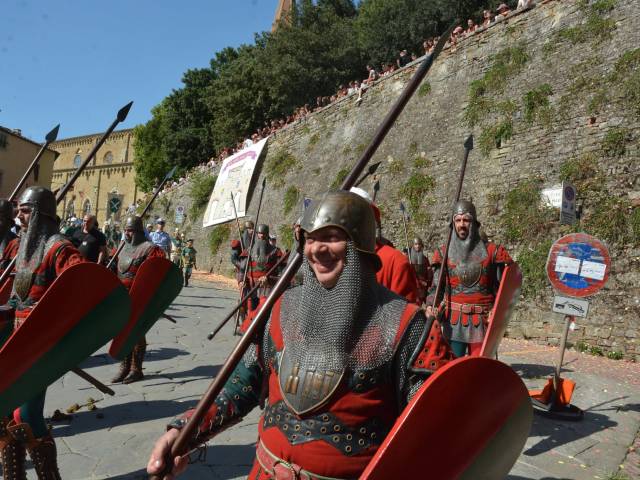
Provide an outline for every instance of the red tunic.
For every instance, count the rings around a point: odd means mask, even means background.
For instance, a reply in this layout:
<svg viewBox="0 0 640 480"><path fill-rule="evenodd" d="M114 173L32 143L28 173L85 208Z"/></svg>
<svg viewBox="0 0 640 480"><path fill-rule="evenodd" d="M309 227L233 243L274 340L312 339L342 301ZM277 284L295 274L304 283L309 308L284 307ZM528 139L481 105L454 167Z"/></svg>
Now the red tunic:
<svg viewBox="0 0 640 480"><path fill-rule="evenodd" d="M490 242L486 244L487 255L481 264L481 272L476 283L471 286L463 285L461 279L455 274L456 264L449 259L447 260L448 270L448 280L445 298L445 316L452 325L456 325L460 320L465 327L471 323L476 326L486 320L494 302L497 289L496 270L497 263L507 265L513 263L513 261L504 247ZM439 267L442 263L441 250L435 250L432 265Z"/></svg>
<svg viewBox="0 0 640 480"><path fill-rule="evenodd" d="M376 252L382 263L382 267L376 274L377 282L399 295L404 297L409 301L413 303L417 303L418 295L418 287L415 272L405 255L393 247L376 242Z"/></svg>
<svg viewBox="0 0 640 480"><path fill-rule="evenodd" d="M16 310L15 314L16 318L26 318L35 305L42 297L56 278L67 268L78 263L82 263L86 261L71 242L65 239L61 239L54 242L45 255L41 263L34 272L34 278L26 300L22 301L16 296L12 297L12 301L16 302Z"/></svg>

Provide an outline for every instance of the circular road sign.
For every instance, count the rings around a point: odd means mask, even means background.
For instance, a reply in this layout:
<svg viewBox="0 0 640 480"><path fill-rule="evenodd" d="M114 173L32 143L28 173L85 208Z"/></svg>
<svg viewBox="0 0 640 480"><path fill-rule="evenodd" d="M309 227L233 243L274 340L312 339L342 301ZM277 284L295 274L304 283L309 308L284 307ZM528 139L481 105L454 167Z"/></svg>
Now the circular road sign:
<svg viewBox="0 0 640 480"><path fill-rule="evenodd" d="M576 233L564 236L555 242L550 250L546 267L548 278L554 288L563 294L575 297L586 297L594 294L604 286L610 273L611 261L608 250L603 242L592 236L582 233Z"/></svg>

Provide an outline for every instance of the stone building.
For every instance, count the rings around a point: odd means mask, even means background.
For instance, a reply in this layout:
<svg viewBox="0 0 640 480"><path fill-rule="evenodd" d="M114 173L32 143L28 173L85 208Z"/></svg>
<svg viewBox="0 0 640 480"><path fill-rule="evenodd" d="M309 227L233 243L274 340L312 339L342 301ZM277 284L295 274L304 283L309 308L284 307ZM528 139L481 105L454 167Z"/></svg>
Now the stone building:
<svg viewBox="0 0 640 480"><path fill-rule="evenodd" d="M12 192L18 182L40 149L42 145L22 136L19 130L12 130L0 126L0 198L7 198ZM24 188L35 185L39 185L49 188L51 184L53 166L57 153L49 147L44 153L34 171L25 182Z"/></svg>
<svg viewBox="0 0 640 480"><path fill-rule="evenodd" d="M133 140L134 136L132 128L114 131L98 151L96 156L77 180L73 188L58 206L58 214L63 220L72 215L79 216L89 213L97 215L99 225L103 225L105 221L118 222L132 209L138 199L138 193L135 183ZM59 153L53 172L51 185L54 190L64 185L91 150L103 134L94 134L63 139L53 143L51 147Z"/></svg>

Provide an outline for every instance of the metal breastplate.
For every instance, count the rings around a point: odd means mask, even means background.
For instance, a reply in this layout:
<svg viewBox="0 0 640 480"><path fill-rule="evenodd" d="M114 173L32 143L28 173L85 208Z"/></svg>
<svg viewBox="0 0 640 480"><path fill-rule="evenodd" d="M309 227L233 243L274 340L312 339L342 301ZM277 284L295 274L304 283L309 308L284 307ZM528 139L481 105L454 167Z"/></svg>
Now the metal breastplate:
<svg viewBox="0 0 640 480"><path fill-rule="evenodd" d="M122 250L118 258L118 271L122 274L126 273L131 267L134 261L139 258L145 255L146 253L153 245L151 242L146 241L132 248L125 246Z"/></svg>
<svg viewBox="0 0 640 480"><path fill-rule="evenodd" d="M339 371L325 370L321 371L312 366L301 369L300 364L293 364L286 353L286 348L280 356L278 375L281 393L287 406L300 416L310 412L322 406L328 401L339 385L346 370Z"/></svg>
<svg viewBox="0 0 640 480"><path fill-rule="evenodd" d="M39 269L41 265L38 265L32 272L27 269L20 271L19 269L16 273L13 284L13 291L17 294L21 301L26 301ZM40 262L44 261L49 251L57 241L65 240L63 236L59 234L54 234L46 241L42 258Z"/></svg>
<svg viewBox="0 0 640 480"><path fill-rule="evenodd" d="M451 270L451 275L458 278L461 284L468 288L472 287L478 283L482 275L483 270L483 266L482 262L471 262L469 263L460 264Z"/></svg>

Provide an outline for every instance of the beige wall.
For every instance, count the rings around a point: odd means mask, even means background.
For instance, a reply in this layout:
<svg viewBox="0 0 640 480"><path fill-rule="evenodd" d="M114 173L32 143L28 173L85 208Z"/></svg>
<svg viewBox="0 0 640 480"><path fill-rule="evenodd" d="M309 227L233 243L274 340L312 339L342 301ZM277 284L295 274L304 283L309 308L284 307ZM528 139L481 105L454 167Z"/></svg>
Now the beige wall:
<svg viewBox="0 0 640 480"><path fill-rule="evenodd" d="M95 158L76 181L73 188L58 207L58 214L65 220L72 212L77 216L82 216L86 209L97 216L100 226L109 218L119 222L126 214L129 205L135 204L138 199L133 166L133 130L114 131L97 153ZM60 154L53 171L52 188L58 188L65 184L76 170L77 165L85 159L102 134L97 134L63 139L51 145ZM119 211L112 213L109 208L109 201L118 200L120 205Z"/></svg>
<svg viewBox="0 0 640 480"><path fill-rule="evenodd" d="M8 129L0 127L0 198L7 198L10 194L42 146ZM52 176L52 171L56 153L52 149L47 149L39 161L39 167L26 181L23 189L29 186L38 185L50 188Z"/></svg>

